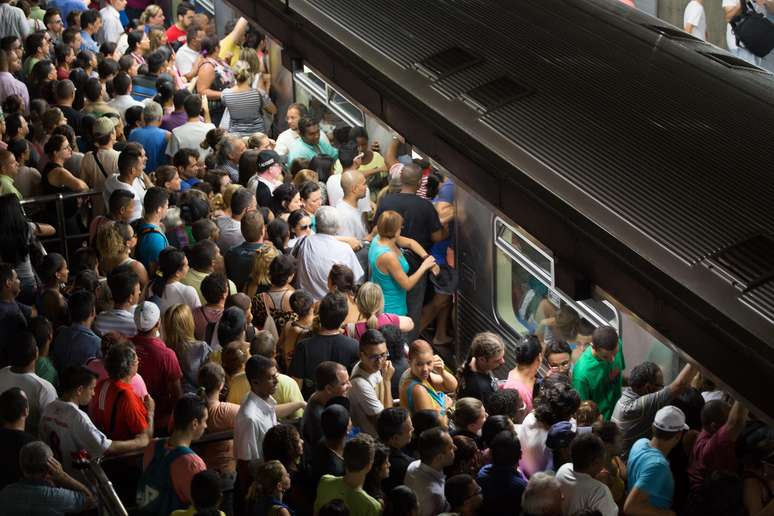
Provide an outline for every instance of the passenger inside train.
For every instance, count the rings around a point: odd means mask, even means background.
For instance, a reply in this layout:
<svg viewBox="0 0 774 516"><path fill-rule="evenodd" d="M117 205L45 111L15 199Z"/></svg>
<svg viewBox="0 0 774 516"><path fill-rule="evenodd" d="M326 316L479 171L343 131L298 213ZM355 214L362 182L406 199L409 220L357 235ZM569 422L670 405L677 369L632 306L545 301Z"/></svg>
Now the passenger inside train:
<svg viewBox="0 0 774 516"><path fill-rule="evenodd" d="M630 329L643 327L633 315L623 322L612 304L593 299L578 304L552 289L537 267L527 268L498 254L494 265L502 274L503 331L465 333L467 312L458 311L457 228L472 221L457 214L455 200L463 186L395 134L374 136L366 123L351 123L354 106L334 89L327 103L303 94L282 98L271 75L282 72L268 38L242 17L217 36L213 18L185 1L171 13L145 0L108 0L91 8L61 0L2 1L0 10L0 507L4 515L84 514L306 516L316 515L741 516L774 515L774 431L704 371ZM498 225L502 245L538 264L544 257L539 244L510 226Z"/></svg>

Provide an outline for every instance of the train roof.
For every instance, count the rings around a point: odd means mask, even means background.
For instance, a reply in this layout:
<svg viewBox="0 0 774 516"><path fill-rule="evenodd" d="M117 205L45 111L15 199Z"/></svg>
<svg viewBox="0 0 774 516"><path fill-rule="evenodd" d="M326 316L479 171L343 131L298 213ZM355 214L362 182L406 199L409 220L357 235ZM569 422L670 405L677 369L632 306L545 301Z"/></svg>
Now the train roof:
<svg viewBox="0 0 774 516"><path fill-rule="evenodd" d="M751 376L774 374L774 180L770 177L774 154L774 76L615 0L540 0L512 2L477 0L287 0L234 3L302 58L455 174L493 205L541 239L569 269L579 271L619 299L766 414L774 413L772 402L756 394Z"/></svg>

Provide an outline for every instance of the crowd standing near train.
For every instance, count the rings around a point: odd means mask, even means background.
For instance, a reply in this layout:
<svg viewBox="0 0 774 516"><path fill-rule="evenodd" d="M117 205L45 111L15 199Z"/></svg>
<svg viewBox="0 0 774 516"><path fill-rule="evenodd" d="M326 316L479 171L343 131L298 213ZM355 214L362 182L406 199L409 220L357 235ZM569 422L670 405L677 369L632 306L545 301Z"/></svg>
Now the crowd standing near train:
<svg viewBox="0 0 774 516"><path fill-rule="evenodd" d="M67 0L0 2L0 504L3 515L85 513L104 501L84 474L83 463L100 459L122 502L133 514L324 515L720 515L774 515L774 432L688 364L669 384L655 363L626 364L623 338L610 326L595 327L568 306L555 306L528 285L518 285L520 318L535 320L535 334L524 335L513 349L514 368L503 373L507 344L499 334L485 332L462 345L470 351L452 366L455 240L454 182L413 154L399 135L383 150L361 126L326 132L319 113L302 104L289 105L281 132L265 37L241 17L219 39L212 19L183 1L168 21L162 8L145 0L106 0L102 6ZM703 4L692 1L686 13L686 29L704 38ZM40 242L62 234L89 236L69 239L63 248ZM61 210L40 201L50 194L62 194Z"/></svg>

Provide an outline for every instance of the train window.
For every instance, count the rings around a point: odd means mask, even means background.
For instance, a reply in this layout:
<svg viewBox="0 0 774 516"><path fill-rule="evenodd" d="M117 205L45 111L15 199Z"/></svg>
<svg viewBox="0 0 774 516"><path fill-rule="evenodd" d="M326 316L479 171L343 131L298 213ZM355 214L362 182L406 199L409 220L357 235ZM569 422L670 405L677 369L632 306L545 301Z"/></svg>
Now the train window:
<svg viewBox="0 0 774 516"><path fill-rule="evenodd" d="M337 91L320 76L305 65L302 70L294 73L295 101L307 105L312 115L321 121L321 128L329 134L335 129L343 127L363 126L365 118L362 110Z"/></svg>
<svg viewBox="0 0 774 516"><path fill-rule="evenodd" d="M497 217L495 220L495 235L498 246L502 246L507 252L515 254L528 264L527 267L532 268L534 273L538 276L542 278L543 282L553 286L554 268L553 259L549 251L542 246L532 237L522 230L513 228Z"/></svg>

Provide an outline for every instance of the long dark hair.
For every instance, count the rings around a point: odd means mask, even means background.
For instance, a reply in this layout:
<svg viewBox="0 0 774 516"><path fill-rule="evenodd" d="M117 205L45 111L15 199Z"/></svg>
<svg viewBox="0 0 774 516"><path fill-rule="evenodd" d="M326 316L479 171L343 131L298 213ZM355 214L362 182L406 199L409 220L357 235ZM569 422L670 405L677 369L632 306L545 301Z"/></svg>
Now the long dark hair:
<svg viewBox="0 0 774 516"><path fill-rule="evenodd" d="M7 194L0 197L0 256L3 261L15 265L25 260L29 256L28 243L30 236L30 227L28 222L24 215L18 198L13 194Z"/></svg>
<svg viewBox="0 0 774 516"><path fill-rule="evenodd" d="M151 285L151 289L153 293L160 298L162 297L166 286L170 279L182 268L186 257L184 252L173 247L167 247L159 254L158 269L156 275L153 279Z"/></svg>

